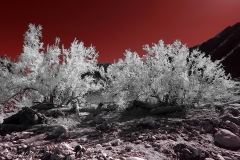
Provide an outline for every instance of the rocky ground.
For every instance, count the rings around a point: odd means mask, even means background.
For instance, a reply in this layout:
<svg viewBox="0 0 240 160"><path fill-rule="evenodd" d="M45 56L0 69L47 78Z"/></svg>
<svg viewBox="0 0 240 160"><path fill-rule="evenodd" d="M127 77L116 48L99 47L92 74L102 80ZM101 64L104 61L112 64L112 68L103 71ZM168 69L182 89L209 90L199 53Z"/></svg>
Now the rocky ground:
<svg viewBox="0 0 240 160"><path fill-rule="evenodd" d="M97 115L82 113L82 118L78 119L73 115L67 115L64 117L53 118L46 124L38 124L29 129L19 132L14 131L8 132L4 129L0 131L0 159L8 159L21 160L26 159L59 160L64 159L69 160L73 159L86 160L141 160L240 160L240 104L237 102L223 106L225 108L219 112L206 105L201 108L193 109L184 117L178 117L174 115L165 115L151 116L144 110L135 108L124 112L110 112L104 111ZM7 112L6 108L5 110L2 114Z"/></svg>

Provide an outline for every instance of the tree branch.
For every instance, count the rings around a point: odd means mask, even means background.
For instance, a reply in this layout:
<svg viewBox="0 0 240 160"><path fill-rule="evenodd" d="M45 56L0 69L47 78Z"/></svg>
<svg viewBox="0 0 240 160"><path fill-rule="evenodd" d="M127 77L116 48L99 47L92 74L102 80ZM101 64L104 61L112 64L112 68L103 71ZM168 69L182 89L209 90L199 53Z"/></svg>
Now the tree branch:
<svg viewBox="0 0 240 160"><path fill-rule="evenodd" d="M7 102L14 97L20 94L24 94L26 91L32 89L30 90L34 90L39 91L37 89L33 88L26 88L22 90L12 96L6 100L4 101L0 101L0 103L4 103Z"/></svg>

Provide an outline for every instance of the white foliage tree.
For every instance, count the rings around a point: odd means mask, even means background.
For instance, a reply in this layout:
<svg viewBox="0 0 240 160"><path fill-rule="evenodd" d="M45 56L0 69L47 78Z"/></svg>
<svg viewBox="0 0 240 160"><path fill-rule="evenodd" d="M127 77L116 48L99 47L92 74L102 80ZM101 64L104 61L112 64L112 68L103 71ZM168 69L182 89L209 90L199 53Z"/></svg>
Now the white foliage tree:
<svg viewBox="0 0 240 160"><path fill-rule="evenodd" d="M1 100L4 101L9 100L9 98L14 100L15 93L22 93L28 90L31 94L24 98L32 101L42 101L44 100L57 106L66 104L66 105L73 101L79 100L84 102L84 95L91 89L90 84L93 80L93 78L89 76L84 79L81 78L81 75L87 72L92 72L98 69L97 66L97 60L98 54L93 46L85 47L83 42L79 42L75 39L69 49L59 48L60 39L56 37L56 41L55 45L47 46L46 52L44 53L43 43L40 41L42 26L35 27L33 24L29 24L29 30L24 35L24 40L23 53L19 57L19 61L14 66L14 74L11 74L6 71L0 70L1 74L0 78L5 83L0 85L2 90L1 95ZM101 88L101 86L97 84L96 89ZM62 63L59 61L62 56Z"/></svg>
<svg viewBox="0 0 240 160"><path fill-rule="evenodd" d="M113 64L108 67L106 76L110 79L110 83L107 87L107 90L103 93L105 97L111 99L113 98L115 102L121 106L124 106L129 102L134 99L140 98L142 95L146 94L147 90L142 90L141 86L143 86L145 82L147 74L147 71L145 67L143 62L136 52L133 53L133 52L126 50L125 57L124 61L121 58L118 62Z"/></svg>
<svg viewBox="0 0 240 160"><path fill-rule="evenodd" d="M183 105L187 106L202 102L208 102L228 100L233 94L232 89L236 84L236 82L232 81L230 75L226 75L220 61L211 62L210 57L205 57L202 53L196 50L190 53L188 48L179 41L175 41L172 45L165 46L163 41L161 39L158 44L153 44L153 46L146 45L142 48L148 53L141 58L134 52L126 51L125 58L124 60L120 60L108 68L107 75L111 80L111 84L108 90L104 94L105 96L112 97L116 97L115 100L121 107L126 107L128 103L139 98L140 100L142 95L147 99L154 96L158 101L160 105Z"/></svg>

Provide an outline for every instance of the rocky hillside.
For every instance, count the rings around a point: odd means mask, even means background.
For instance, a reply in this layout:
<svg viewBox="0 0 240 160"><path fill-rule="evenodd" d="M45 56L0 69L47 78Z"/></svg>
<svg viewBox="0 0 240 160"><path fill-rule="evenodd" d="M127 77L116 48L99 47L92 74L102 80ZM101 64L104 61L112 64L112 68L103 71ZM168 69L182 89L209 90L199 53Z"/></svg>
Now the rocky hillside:
<svg viewBox="0 0 240 160"><path fill-rule="evenodd" d="M238 61L240 58L240 22L239 22L232 26L229 26L219 33L214 37L199 45L190 48L190 50L196 49L198 48L201 52L205 52L206 55L211 55L213 61L218 60L224 59L222 62L223 65L227 74L230 73L234 79L240 77L240 71L239 73L240 68L240 64Z"/></svg>

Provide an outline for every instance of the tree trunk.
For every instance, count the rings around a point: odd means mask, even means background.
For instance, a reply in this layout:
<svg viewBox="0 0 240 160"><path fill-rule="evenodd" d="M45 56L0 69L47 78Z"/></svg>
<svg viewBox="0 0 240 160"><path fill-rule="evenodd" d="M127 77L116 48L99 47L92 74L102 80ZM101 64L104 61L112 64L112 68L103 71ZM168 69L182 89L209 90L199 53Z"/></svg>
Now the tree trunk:
<svg viewBox="0 0 240 160"><path fill-rule="evenodd" d="M44 96L44 101L41 103L48 103L48 96Z"/></svg>
<svg viewBox="0 0 240 160"><path fill-rule="evenodd" d="M53 103L54 97L51 93L50 95L50 103L54 104Z"/></svg>

